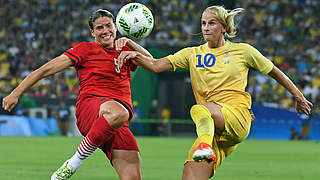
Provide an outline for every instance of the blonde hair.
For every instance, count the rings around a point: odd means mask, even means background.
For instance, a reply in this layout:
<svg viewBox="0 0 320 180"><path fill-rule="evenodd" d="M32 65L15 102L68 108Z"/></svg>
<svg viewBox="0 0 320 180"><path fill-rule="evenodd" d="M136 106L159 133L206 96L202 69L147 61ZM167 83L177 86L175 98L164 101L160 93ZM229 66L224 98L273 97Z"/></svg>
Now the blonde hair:
<svg viewBox="0 0 320 180"><path fill-rule="evenodd" d="M226 32L225 34L230 38L235 37L236 33L235 27L234 20L235 15L239 13L244 11L244 9L242 8L237 8L232 10L228 10L226 9L222 6L210 6L203 11L205 12L212 13L223 26L225 29L226 27Z"/></svg>

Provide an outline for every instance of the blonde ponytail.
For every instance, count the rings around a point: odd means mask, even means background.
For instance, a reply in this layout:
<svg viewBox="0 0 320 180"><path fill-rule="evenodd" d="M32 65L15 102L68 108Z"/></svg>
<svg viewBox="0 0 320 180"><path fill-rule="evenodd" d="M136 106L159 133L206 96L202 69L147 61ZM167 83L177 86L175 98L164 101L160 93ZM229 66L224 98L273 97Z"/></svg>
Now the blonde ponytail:
<svg viewBox="0 0 320 180"><path fill-rule="evenodd" d="M244 9L242 8L237 8L230 11L231 10L227 10L222 6L210 6L203 11L206 12L212 13L223 26L225 29L226 27L226 33L224 34L230 38L237 36L236 35L236 33L234 21L234 17L239 13L244 11Z"/></svg>

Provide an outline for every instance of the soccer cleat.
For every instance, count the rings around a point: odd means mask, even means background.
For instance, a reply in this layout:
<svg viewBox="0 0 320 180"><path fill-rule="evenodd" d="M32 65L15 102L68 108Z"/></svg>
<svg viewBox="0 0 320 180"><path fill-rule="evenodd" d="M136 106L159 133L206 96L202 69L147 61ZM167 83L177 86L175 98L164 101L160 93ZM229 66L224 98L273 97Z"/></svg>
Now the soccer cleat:
<svg viewBox="0 0 320 180"><path fill-rule="evenodd" d="M55 171L51 177L51 180L66 180L70 178L74 173L76 171L72 171L72 167L68 162L67 160L57 171Z"/></svg>
<svg viewBox="0 0 320 180"><path fill-rule="evenodd" d="M199 162L200 161L206 160L210 162L216 160L216 156L213 151L211 146L209 144L205 143L200 143L197 147L193 153L192 157L195 161Z"/></svg>

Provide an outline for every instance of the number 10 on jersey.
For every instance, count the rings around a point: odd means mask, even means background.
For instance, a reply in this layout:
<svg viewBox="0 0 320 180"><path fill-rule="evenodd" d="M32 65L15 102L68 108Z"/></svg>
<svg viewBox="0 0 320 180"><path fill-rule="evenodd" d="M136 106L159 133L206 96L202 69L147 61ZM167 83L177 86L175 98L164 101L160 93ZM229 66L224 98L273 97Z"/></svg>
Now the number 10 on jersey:
<svg viewBox="0 0 320 180"><path fill-rule="evenodd" d="M204 55L196 55L196 57L198 61L197 66L196 64L197 69L199 67L205 67L203 66L209 67L213 67L215 65L216 59L214 55L210 53L208 53Z"/></svg>

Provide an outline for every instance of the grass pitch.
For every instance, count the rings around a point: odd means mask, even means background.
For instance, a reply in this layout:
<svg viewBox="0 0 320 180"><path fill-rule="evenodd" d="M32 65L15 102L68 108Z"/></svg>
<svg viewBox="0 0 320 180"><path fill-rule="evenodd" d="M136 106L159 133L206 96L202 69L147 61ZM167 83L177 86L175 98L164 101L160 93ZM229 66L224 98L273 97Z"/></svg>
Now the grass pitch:
<svg viewBox="0 0 320 180"><path fill-rule="evenodd" d="M320 143L314 142L290 141L273 141L247 140L239 145L238 149L225 160L212 179L221 180L314 180L319 179L320 169ZM82 138L78 137L0 137L0 180L43 180L48 179L55 170L68 158L74 153ZM181 179L183 164L189 149L193 142L193 138L170 138L138 137L137 139L141 152L143 175L144 180L177 180ZM95 180L118 179L117 175L101 151L97 150L92 156L85 161L72 178L75 180Z"/></svg>

